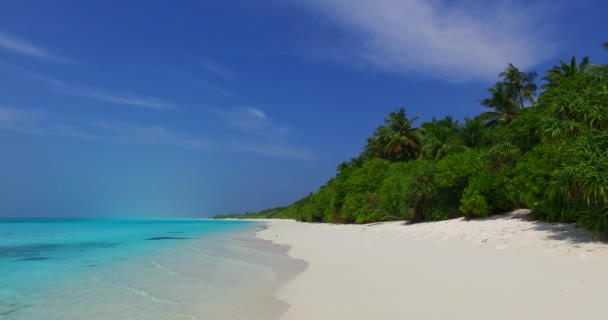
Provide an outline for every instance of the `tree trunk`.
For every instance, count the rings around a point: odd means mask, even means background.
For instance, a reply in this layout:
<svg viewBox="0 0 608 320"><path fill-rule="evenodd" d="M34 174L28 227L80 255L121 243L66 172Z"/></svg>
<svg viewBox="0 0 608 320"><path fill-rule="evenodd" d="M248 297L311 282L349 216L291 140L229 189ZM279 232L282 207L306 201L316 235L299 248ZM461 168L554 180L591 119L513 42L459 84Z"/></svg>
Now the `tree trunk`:
<svg viewBox="0 0 608 320"><path fill-rule="evenodd" d="M414 207L414 214L411 221L409 222L413 223L417 223L423 221L425 216L424 211L425 206L424 201L418 201Z"/></svg>

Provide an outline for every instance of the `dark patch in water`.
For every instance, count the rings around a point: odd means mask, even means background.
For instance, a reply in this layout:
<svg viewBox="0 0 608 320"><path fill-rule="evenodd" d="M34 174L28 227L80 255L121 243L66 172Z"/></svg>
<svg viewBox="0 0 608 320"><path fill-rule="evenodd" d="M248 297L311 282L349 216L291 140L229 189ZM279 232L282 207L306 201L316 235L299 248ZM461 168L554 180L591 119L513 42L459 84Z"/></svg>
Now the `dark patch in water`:
<svg viewBox="0 0 608 320"><path fill-rule="evenodd" d="M145 240L150 240L154 241L159 240L180 240L191 239L193 238L183 237L173 237L162 236L158 237L152 237Z"/></svg>
<svg viewBox="0 0 608 320"><path fill-rule="evenodd" d="M46 257L37 256L33 257L28 257L19 259L19 261L39 261L48 260L51 258Z"/></svg>
<svg viewBox="0 0 608 320"><path fill-rule="evenodd" d="M35 258L47 256L55 254L61 257L64 256L77 255L83 252L90 250L111 248L117 246L117 243L97 242L89 242L87 243L59 244L49 243L28 244L13 246L0 246L0 258L10 258L14 259L29 260L29 258Z"/></svg>
<svg viewBox="0 0 608 320"><path fill-rule="evenodd" d="M172 231L171 232L167 232L167 233L172 234L182 234L186 232Z"/></svg>
<svg viewBox="0 0 608 320"><path fill-rule="evenodd" d="M0 309L0 316L5 316L9 314L13 313L19 310L20 309L10 309L6 310Z"/></svg>
<svg viewBox="0 0 608 320"><path fill-rule="evenodd" d="M0 303L0 317L2 317L18 311L22 309L30 307L30 305L29 304L15 303Z"/></svg>

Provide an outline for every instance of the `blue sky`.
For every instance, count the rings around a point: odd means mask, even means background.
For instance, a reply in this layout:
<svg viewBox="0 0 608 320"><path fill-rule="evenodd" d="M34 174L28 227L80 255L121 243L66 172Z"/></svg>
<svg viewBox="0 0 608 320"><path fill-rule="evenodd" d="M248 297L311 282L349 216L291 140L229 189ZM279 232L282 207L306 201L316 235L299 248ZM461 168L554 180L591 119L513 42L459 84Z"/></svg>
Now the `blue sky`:
<svg viewBox="0 0 608 320"><path fill-rule="evenodd" d="M357 0L107 1L4 1L0 5L0 217L197 216L262 209L289 203L313 191L334 174L337 164L360 153L366 137L398 106L429 121L431 116L473 116L482 110L477 102L496 80L496 74L510 62L526 70L543 73L560 59L590 54L592 61L606 61L607 55L600 45L608 39L604 17L608 4L604 1L491 1Z"/></svg>

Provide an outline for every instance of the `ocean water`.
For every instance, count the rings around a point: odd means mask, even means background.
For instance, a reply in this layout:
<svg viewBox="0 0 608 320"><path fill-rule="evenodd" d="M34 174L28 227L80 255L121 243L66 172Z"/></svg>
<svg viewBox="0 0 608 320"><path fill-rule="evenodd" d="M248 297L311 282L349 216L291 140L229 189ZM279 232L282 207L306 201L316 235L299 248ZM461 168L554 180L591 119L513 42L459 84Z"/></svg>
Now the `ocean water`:
<svg viewBox="0 0 608 320"><path fill-rule="evenodd" d="M153 320L220 319L277 319L288 307L276 298L274 293L280 285L304 269L304 263L290 259L286 254L287 249L255 238L254 234L262 225L254 222L197 220L0 220L0 320L13 320L148 319Z"/></svg>

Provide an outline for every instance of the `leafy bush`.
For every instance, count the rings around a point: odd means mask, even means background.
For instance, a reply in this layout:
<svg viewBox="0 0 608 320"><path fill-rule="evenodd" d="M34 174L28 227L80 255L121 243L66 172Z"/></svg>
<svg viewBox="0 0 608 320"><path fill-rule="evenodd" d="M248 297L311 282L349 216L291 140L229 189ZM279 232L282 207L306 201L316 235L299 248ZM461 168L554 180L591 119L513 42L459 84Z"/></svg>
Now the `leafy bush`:
<svg viewBox="0 0 608 320"><path fill-rule="evenodd" d="M380 206L377 210L386 218L399 218L414 222L426 220L430 213L436 209L435 202L439 193L434 181L434 177L436 162L427 160L416 160L405 163L396 163L391 165L383 182L379 190ZM435 217L440 216L436 214Z"/></svg>
<svg viewBox="0 0 608 320"><path fill-rule="evenodd" d="M380 205L382 210L388 215L395 217L406 218L411 207L407 200L405 193L409 185L413 183L413 176L411 170L411 164L406 162L399 162L391 164L387 172L386 177L383 181L379 191Z"/></svg>
<svg viewBox="0 0 608 320"><path fill-rule="evenodd" d="M608 75L582 73L572 77L562 79L557 87L544 93L539 100L538 107L539 114L543 115L539 123L539 134L548 142L557 141L588 133L600 133L608 130Z"/></svg>
<svg viewBox="0 0 608 320"><path fill-rule="evenodd" d="M468 179L480 172L486 171L488 166L488 153L486 150L474 149L469 149L467 151L450 155L442 159L437 163L436 170L436 181L439 186L445 188L456 188L462 190L468 185Z"/></svg>
<svg viewBox="0 0 608 320"><path fill-rule="evenodd" d="M540 143L540 139L538 133L539 120L541 116L537 107L532 107L522 111L520 115L512 120L508 125L490 131L488 139L491 141L493 146L501 144L509 144L526 153Z"/></svg>
<svg viewBox="0 0 608 320"><path fill-rule="evenodd" d="M589 134L572 139L563 145L561 149L561 164L552 175L553 180L550 185L550 193L553 203L560 204L555 206L552 214L547 216L551 220L570 222L578 221L582 225L591 230L605 230L604 225L608 224L608 217L605 210L608 206L608 132L595 135ZM608 232L603 234L608 236Z"/></svg>
<svg viewBox="0 0 608 320"><path fill-rule="evenodd" d="M481 218L490 215L491 209L484 197L473 189L467 188L461 199L461 204L459 210L468 218Z"/></svg>
<svg viewBox="0 0 608 320"><path fill-rule="evenodd" d="M345 222L363 223L372 221L369 216L371 212L368 208L367 200L369 196L375 194L380 187L390 163L389 161L379 159L375 159L365 163L362 167L353 172L347 181L346 195L340 213Z"/></svg>
<svg viewBox="0 0 608 320"><path fill-rule="evenodd" d="M559 149L551 145L540 145L523 155L516 165L512 172L513 177L506 190L508 198L511 202L517 206L531 209L537 218L547 219L547 214L556 206L549 203L551 200L546 194L552 180L552 175L559 165Z"/></svg>

